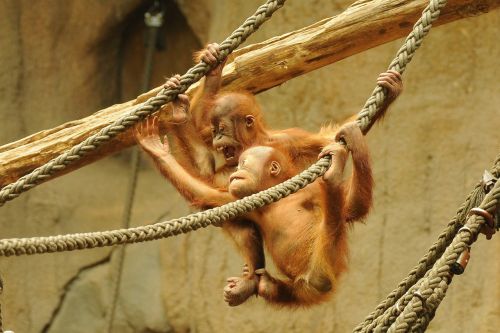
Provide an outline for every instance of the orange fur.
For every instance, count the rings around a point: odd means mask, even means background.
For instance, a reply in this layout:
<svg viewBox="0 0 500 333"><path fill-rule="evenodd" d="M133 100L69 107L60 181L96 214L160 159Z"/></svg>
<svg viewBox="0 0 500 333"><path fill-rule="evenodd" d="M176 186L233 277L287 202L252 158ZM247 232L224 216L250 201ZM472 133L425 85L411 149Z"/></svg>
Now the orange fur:
<svg viewBox="0 0 500 333"><path fill-rule="evenodd" d="M239 294L231 289L239 286L242 293L251 290L273 304L288 306L306 306L326 301L336 287L337 277L347 268L346 222L365 216L371 204L371 181L366 182L367 190L362 185L364 179L352 181L341 185L342 196L331 195L323 181L310 185L295 198L309 196L314 208L304 207L293 199L285 199L272 205L274 213L267 212L261 216L275 216L275 220L297 226L292 232L302 236L318 235L316 241L309 238L291 255L273 254L273 244L268 235L268 227L261 223L264 218L251 215L247 218L224 222L223 228L233 240L245 259L249 272L238 278L237 283L230 282L225 291L226 301L231 305L241 304L249 295L245 295L237 301L233 301ZM193 119L198 119L201 123L188 123L171 132L183 147L184 158L198 156L189 146L198 141L204 143L214 157L218 154L214 149L220 139L223 145L233 143L240 145L240 153L253 145L269 146L283 153L294 168L294 174L308 167L316 161L323 148L333 142L338 129L337 125L326 125L317 133L312 133L299 128L293 128L282 130L270 130L265 125L260 107L253 96L245 92L232 92L200 97L193 103ZM182 195L194 205L203 208L208 208L221 205L229 201L227 196L228 177L235 165L225 164L221 167L215 166L211 177L200 177L197 167L186 167L205 183L208 188L200 193L201 185L188 185L186 177L167 176L177 188ZM269 277L273 287L259 292L254 271L264 268L265 262L262 244L265 243L278 267L295 266L301 268L296 272L289 272L287 279L281 280ZM352 193L354 201L364 203L363 210L358 207L352 208L342 203L348 199L346 193ZM309 272L316 281L316 288L301 276ZM250 114L254 120L251 126L245 126L245 119ZM312 271L306 272L304 262L313 265ZM371 179L371 173L367 173L363 170L362 174L365 179ZM204 114L202 118L194 112L203 108ZM304 215L292 214L298 209L303 209ZM312 246L311 257L303 255ZM215 126L219 140L212 133ZM361 184L362 190L350 184ZM223 132L219 128L222 123L226 126ZM343 208L342 215L338 213L339 206ZM329 226L320 231L320 225ZM318 284L320 290L323 285L327 291L318 290ZM315 214L323 215L323 219L318 218ZM281 228L285 229L289 226L282 224ZM336 216L330 212L335 208ZM208 79L203 84L211 84ZM355 197L362 193L362 198ZM344 192L349 188L351 192Z"/></svg>
<svg viewBox="0 0 500 333"><path fill-rule="evenodd" d="M343 172L347 157L346 147L334 143L325 148L333 153L331 170L324 177L291 196L249 214L251 220L258 226L261 231L265 246L276 265L285 278L279 279L272 277L266 272L260 272L258 295L273 304L290 307L313 305L328 300L337 287L338 277L346 270L348 253L347 234L348 222L361 219L367 215L372 203L372 176L368 150L363 136L357 127L353 127L349 124L340 128L339 132L347 141L353 157L353 174L348 180L343 180ZM261 147L253 147L242 154L240 161L245 161L234 175L236 179L241 178L236 184L230 183L229 192L239 197L238 193L253 193L277 184L295 175L297 170L289 154L280 153L279 148ZM275 177L268 172L271 161L277 161L281 166L282 173ZM252 183L251 179L259 179L259 184ZM248 188L242 189L244 182Z"/></svg>
<svg viewBox="0 0 500 333"><path fill-rule="evenodd" d="M291 306L316 304L328 298L329 292L320 292L300 277L304 272L304 262L312 263L309 271L321 277L316 283L321 287L323 274L327 276L333 288L336 284L336 278L347 266L346 223L363 219L371 208L373 182L368 151L361 132L354 132L352 126L325 125L315 134L299 128L272 130L265 125L261 109L253 95L243 91L220 93L223 62L213 68L202 81L191 102L191 121L175 128L170 128L169 136L179 147L174 160L170 160L171 166L161 165L160 170L174 185L185 198L198 207L207 208L222 205L233 198L227 190L229 184L228 177L234 171L239 155L253 145L272 147L282 153L288 164L293 165L294 173L300 171L314 163L324 147L331 147L333 140L341 134L352 152L353 172L348 182L334 176L335 182L318 181L295 195L270 206L269 216L273 216L285 233L291 232L301 240L299 248L291 249L291 255L283 256L274 246L268 235L270 230L278 226L271 223L263 223L270 218L252 215L243 219L225 222L222 227L229 234L244 257L247 265L241 277L232 278L225 291L226 301L231 305L241 304L252 294L258 293L255 270L264 268L265 262L262 246L262 238L267 238L266 246L282 271L288 278L281 281L262 273L261 282L267 278L277 288L263 289L262 296L272 303ZM396 87L383 107L383 114L389 105L398 95L402 86ZM195 61L199 61L210 52L208 48L194 54ZM311 248L311 257L303 255ZM234 158L228 157L231 151L235 151ZM227 147L232 148L223 154L217 150L225 151ZM304 214L296 214L299 208ZM250 293L243 296L237 292ZM296 239L288 236L287 241ZM297 202L309 196L308 200ZM177 159L181 167L175 165Z"/></svg>

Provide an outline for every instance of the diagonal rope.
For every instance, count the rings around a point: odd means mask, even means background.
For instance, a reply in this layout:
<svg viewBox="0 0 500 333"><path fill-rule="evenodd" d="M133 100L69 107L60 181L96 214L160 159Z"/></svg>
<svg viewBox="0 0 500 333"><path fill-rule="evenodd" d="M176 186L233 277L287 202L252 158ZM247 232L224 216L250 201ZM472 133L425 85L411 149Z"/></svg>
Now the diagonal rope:
<svg viewBox="0 0 500 333"><path fill-rule="evenodd" d="M409 300L404 300L405 294L407 294L419 279L425 276L426 272L432 267L438 258L442 256L447 246L451 243L459 228L465 224L468 212L473 208L479 206L485 195L484 192L483 182L478 182L465 201L458 210L455 216L448 224L438 237L438 240L431 246L426 254L421 258L416 266L411 270L406 278L398 284L398 285L376 308L365 320L354 329L354 332L371 332L377 327L383 327L393 320L397 314L397 308L394 306L399 299L400 306L406 305ZM493 166L490 171L496 178L500 178L500 153L496 159Z"/></svg>
<svg viewBox="0 0 500 333"><path fill-rule="evenodd" d="M159 1L155 1L152 7L145 13L144 18L147 34L145 46L145 50L144 69L141 88L140 89L141 93L149 89L154 62L153 58L156 47L156 42L159 36L158 32L163 24L163 18L164 14ZM110 260L110 265L114 270L111 275L112 279L111 301L109 309L107 313L107 333L112 333L119 299L119 295L122 283L122 279L124 268L126 246L116 248ZM122 228L129 228L131 224L132 214L135 199L141 160L141 156L138 147L133 147L130 159L130 172L125 204L123 209L122 224Z"/></svg>
<svg viewBox="0 0 500 333"><path fill-rule="evenodd" d="M407 37L405 41L390 64L388 69L397 71L402 74L406 69L406 67L413 57L416 51L421 45L425 36L429 33L433 22L440 16L440 11L446 4L447 0L430 0L429 5L423 10L421 18L415 23L412 30ZM377 119L381 116L380 111L386 97L387 89L377 85L371 95L358 115L357 122L364 134L368 132Z"/></svg>
<svg viewBox="0 0 500 333"><path fill-rule="evenodd" d="M444 232L440 235L438 240L424 257L420 261L419 263L388 297L381 303L373 313L368 316L366 321L356 327L355 332L386 332L397 317L411 300L414 292L418 290L419 280L428 278L430 274L430 270L434 264L443 254L447 246L451 243L459 228L465 224L468 212L473 208L479 206L484 197L483 185L479 184L469 196L459 210L455 218L451 220ZM444 296L447 286L442 285L433 295L433 307L427 307L425 312L418 320L413 329L419 331L423 331L429 322L434 317L434 312ZM500 153L492 170L493 175L500 175ZM441 283L449 284L452 281L441 281Z"/></svg>
<svg viewBox="0 0 500 333"><path fill-rule="evenodd" d="M189 86L200 79L210 70L210 66L204 62L200 62L185 73L180 79L181 85L176 88L163 88L156 96L149 99L147 101L113 123L105 127L79 144L14 182L0 189L0 208L6 202L17 198L20 194L33 188L39 183L52 177L69 165L80 159L84 155L94 150L117 135L156 111L163 105L173 100L177 95L186 91ZM254 15L248 18L245 22L220 44L220 60L225 58L263 24L276 11L281 8L286 0L269 0L258 8Z"/></svg>
<svg viewBox="0 0 500 333"><path fill-rule="evenodd" d="M213 224L217 224L268 204L294 193L324 174L331 162L330 156L326 156L298 175L285 182L274 187L226 205L165 222L134 228L99 232L42 237L0 240L0 255L5 256L57 252L139 242L164 238L198 229ZM422 16L416 23L392 62L388 68L403 72L430 29L434 20L438 18L440 8L444 6L446 0L431 0L429 6L424 9ZM380 108L383 104L386 97L386 90L377 86L356 119L364 134L368 132L371 127L380 116ZM184 75L181 81L181 89L174 94L186 91ZM168 94L170 90L163 89L159 94ZM194 67L208 67L203 62ZM224 50L230 48L225 45ZM147 101L154 100L157 96Z"/></svg>
<svg viewBox="0 0 500 333"><path fill-rule="evenodd" d="M444 298L447 286L452 276L451 268L461 253L467 249L470 245L476 241L481 227L485 222L485 218L482 216L471 214L463 228L461 228L451 243L446 249L444 253L429 272L428 276L421 280L418 284L415 292L412 293L410 302L398 316L395 321L389 328L388 332L393 333L395 332L400 333L406 332L414 326L423 313L429 310L427 308L429 302L434 294L438 294L438 298ZM500 181L497 181L492 189L485 197L479 207L494 217L500 204Z"/></svg>

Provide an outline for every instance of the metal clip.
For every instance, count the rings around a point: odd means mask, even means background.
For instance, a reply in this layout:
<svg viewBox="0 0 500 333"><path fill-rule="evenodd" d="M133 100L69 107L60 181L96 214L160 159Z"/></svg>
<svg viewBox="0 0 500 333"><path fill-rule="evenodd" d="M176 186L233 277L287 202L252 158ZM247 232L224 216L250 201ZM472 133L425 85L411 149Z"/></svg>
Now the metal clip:
<svg viewBox="0 0 500 333"><path fill-rule="evenodd" d="M483 174L483 177L482 182L485 193L489 193L489 192L497 181L497 178L492 175L489 171L485 170Z"/></svg>
<svg viewBox="0 0 500 333"><path fill-rule="evenodd" d="M145 13L144 18L145 23L148 27L157 28L161 27L163 24L163 19L164 15L160 1L156 0L150 9Z"/></svg>
<svg viewBox="0 0 500 333"><path fill-rule="evenodd" d="M399 313L401 313L404 309L403 307L403 310L400 306L400 303L401 299L402 298L398 299L394 306L395 308L398 312Z"/></svg>
<svg viewBox="0 0 500 333"><path fill-rule="evenodd" d="M489 172L490 171L485 170L483 174L482 185L483 185L483 189L486 194L489 193L497 181L499 179ZM496 221L494 221L494 227L496 230L500 230L500 206L499 206L496 213L494 217Z"/></svg>
<svg viewBox="0 0 500 333"><path fill-rule="evenodd" d="M472 214L477 215L483 217L485 221L485 224L481 225L481 227L480 232L484 234L488 240L492 238L493 234L496 232L495 225L495 218L487 211L481 208L477 207L476 208L472 208L469 213L470 216Z"/></svg>
<svg viewBox="0 0 500 333"><path fill-rule="evenodd" d="M455 262L451 265L451 269L452 273L456 275L460 275L463 274L468 263L470 258L470 247L467 247L459 256Z"/></svg>
<svg viewBox="0 0 500 333"><path fill-rule="evenodd" d="M420 290L419 292L418 290L413 292L413 296L417 297L418 298L419 298L422 303L422 305L425 309L426 305L426 300L420 292Z"/></svg>
<svg viewBox="0 0 500 333"><path fill-rule="evenodd" d="M149 13L151 12L146 12L145 15L144 19L147 26L149 27L153 27L158 28L162 26L163 22L163 13L161 12L154 14Z"/></svg>

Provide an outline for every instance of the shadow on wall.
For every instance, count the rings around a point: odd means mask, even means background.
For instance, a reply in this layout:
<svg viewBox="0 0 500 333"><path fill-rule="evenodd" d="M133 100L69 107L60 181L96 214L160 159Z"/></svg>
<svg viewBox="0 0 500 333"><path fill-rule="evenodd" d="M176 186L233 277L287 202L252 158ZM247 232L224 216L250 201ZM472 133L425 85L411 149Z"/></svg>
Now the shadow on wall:
<svg viewBox="0 0 500 333"><path fill-rule="evenodd" d="M154 55L152 72L151 87L161 85L166 79L174 74L186 72L194 63L191 54L201 48L202 44L188 24L184 16L173 0L162 1L164 5L164 13L163 26L160 28L156 44L157 50ZM141 7L131 16L123 33L123 41L121 47L121 75L120 79L121 87L120 101L133 99L140 93L141 81L143 75L146 39L146 33L144 21L144 13L149 9L149 4Z"/></svg>
<svg viewBox="0 0 500 333"><path fill-rule="evenodd" d="M127 248L121 285L113 328L117 332L151 332L166 333L172 331L166 319L161 292L161 263L159 259L159 244L155 242ZM71 328L70 332L103 332L107 326L114 280L116 272L109 260L104 259L100 264L80 272L65 291L51 323L46 325L44 332L58 332ZM170 76L177 73L183 73L193 65L192 54L201 48L201 43L195 35L173 0L164 1L164 15L163 24L158 33L153 61L150 87L161 85ZM118 58L119 70L117 80L119 87L119 94L113 103L117 103L135 98L141 92L147 44L147 29L144 22L144 14L149 9L152 2L148 1L130 15L124 23ZM114 156L129 166L130 149ZM117 215L116 220L121 218ZM118 200L123 196L119 195Z"/></svg>

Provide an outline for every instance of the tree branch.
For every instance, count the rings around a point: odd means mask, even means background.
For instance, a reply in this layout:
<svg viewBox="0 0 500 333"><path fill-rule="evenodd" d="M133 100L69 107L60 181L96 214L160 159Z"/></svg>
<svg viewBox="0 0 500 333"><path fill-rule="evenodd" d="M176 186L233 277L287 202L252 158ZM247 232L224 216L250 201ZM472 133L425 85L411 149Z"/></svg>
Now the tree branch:
<svg viewBox="0 0 500 333"><path fill-rule="evenodd" d="M428 4L428 0L361 0L356 2L339 15L318 22L312 25L263 42L251 45L234 52L234 61L225 66L223 76L223 90L247 90L253 93L258 93L279 85L288 80L361 52L404 36L410 31L415 21L419 18L424 7ZM85 118L69 122L52 129L42 131L12 143L0 147L0 187L5 186L47 162L125 114L138 104L155 95L161 88L156 88L134 100L111 106ZM440 25L460 19L483 14L500 6L500 0L449 0L439 19L435 25ZM129 130L70 166L63 172L66 173L135 144ZM187 91L188 95L192 95L199 85L195 84Z"/></svg>

